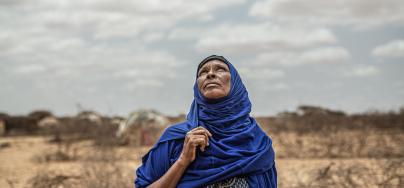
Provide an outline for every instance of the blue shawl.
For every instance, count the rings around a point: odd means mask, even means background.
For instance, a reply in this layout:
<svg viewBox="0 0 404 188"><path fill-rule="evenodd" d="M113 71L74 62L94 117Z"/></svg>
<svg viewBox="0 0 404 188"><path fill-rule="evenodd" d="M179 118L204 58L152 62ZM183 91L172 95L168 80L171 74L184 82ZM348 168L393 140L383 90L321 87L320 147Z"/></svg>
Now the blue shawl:
<svg viewBox="0 0 404 188"><path fill-rule="evenodd" d="M200 93L196 81L194 85L194 98L186 121L169 127L165 131L159 140L152 148L142 159L142 164L136 172L137 176L135 183L136 187L144 187L159 179L178 158L181 152L184 137L187 132L198 126L202 126L209 130L213 135L209 141L210 145L202 152L197 149L197 156L184 173L177 187L201 187L233 177L246 177L250 185L256 184L255 187L261 187L264 182L276 187L276 171L274 161L274 151L272 147L272 141L258 125L254 118L250 117L251 105L247 91L238 73L231 63L227 61L224 57L214 55L206 58L201 62L198 68L208 61L213 59L217 59L224 62L228 65L231 75L231 86L229 94L227 96L216 101L208 100Z"/></svg>

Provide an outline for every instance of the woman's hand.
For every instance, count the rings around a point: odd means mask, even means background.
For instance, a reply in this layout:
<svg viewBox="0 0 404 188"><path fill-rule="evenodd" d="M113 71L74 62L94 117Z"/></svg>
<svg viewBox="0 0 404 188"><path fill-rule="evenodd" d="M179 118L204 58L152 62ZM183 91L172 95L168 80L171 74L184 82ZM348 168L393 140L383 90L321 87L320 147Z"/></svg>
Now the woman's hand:
<svg viewBox="0 0 404 188"><path fill-rule="evenodd" d="M185 138L182 152L179 158L169 169L163 176L149 186L151 188L158 188L163 187L172 188L176 187L177 184L188 166L191 162L195 160L196 154L196 147L200 147L201 151L205 151L205 147L209 146L209 137L213 135L205 128L199 126L199 127L193 129L187 133Z"/></svg>
<svg viewBox="0 0 404 188"><path fill-rule="evenodd" d="M185 138L183 147L182 152L179 158L179 162L187 166L192 162L195 160L196 154L196 149L199 145L200 150L203 152L208 145L209 147L209 137L213 136L212 135L206 128L200 126L194 129L193 129L187 133Z"/></svg>

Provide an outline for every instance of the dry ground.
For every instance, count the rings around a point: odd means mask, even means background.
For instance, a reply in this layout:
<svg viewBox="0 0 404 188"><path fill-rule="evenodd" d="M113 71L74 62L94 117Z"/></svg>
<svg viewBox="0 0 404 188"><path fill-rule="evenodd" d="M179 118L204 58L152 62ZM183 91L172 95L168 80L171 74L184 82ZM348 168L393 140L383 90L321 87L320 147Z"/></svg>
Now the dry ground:
<svg viewBox="0 0 404 188"><path fill-rule="evenodd" d="M139 160L136 159L148 148L121 148L113 149L113 151L100 151L95 149L90 141L84 141L72 145L72 153L76 153L76 159L57 162L46 162L43 156L58 151L58 145L49 143L47 137L23 136L25 137L12 137L0 138L0 143L9 143L10 146L0 149L0 187L4 188L11 187L32 187L29 180L41 172L45 173L52 172L70 177L81 176L83 168L92 167L95 165L106 166L105 163L111 163L111 160L117 160L116 164L118 164L125 167L124 171L132 178L126 181L132 181L133 175L133 171L139 164Z"/></svg>
<svg viewBox="0 0 404 188"><path fill-rule="evenodd" d="M49 137L31 136L22 136L18 137L0 137L0 143L4 146L0 150L0 188L12 187L16 188L29 187L45 187L50 185L38 184L38 181L50 180L48 176L43 177L42 175L53 174L50 179L64 185L58 187L77 187L80 183L81 187L95 187L93 180L99 183L99 179L105 179L105 181L115 181L108 183L123 185L130 187L133 185L134 171L139 164L141 156L147 151L148 147L114 147L101 149L97 148L89 141L83 141L74 143L67 149L48 142ZM278 159L276 163L278 171L278 181L280 187L318 187L331 186L340 181L347 181L350 177L354 184L363 187L381 187L380 182L390 181L390 187L400 187L400 179L396 179L388 180L385 176L386 171L371 167L385 167L386 163L392 159L381 159L353 158L355 159ZM62 160L43 157L58 151L62 151L68 154L71 158ZM338 184L338 187L350 187L349 182L344 184ZM115 177L119 179L112 180L110 174L121 174ZM398 168L402 173L404 165ZM103 187L112 187L114 186L104 184ZM359 175L355 174L355 170L361 172ZM107 174L98 174L103 171ZM369 178L373 183L367 182ZM110 167L116 167L109 170L107 169ZM351 168L353 167L364 167L362 168ZM65 182L70 182L70 186Z"/></svg>

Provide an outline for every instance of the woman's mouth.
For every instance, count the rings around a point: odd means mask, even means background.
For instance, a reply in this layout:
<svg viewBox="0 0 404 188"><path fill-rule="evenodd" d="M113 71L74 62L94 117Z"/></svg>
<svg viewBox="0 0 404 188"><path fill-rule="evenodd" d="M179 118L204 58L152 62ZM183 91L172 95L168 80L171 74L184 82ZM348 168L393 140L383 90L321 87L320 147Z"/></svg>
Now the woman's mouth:
<svg viewBox="0 0 404 188"><path fill-rule="evenodd" d="M215 83L209 83L205 85L205 88L214 87L216 87L221 86L219 84Z"/></svg>

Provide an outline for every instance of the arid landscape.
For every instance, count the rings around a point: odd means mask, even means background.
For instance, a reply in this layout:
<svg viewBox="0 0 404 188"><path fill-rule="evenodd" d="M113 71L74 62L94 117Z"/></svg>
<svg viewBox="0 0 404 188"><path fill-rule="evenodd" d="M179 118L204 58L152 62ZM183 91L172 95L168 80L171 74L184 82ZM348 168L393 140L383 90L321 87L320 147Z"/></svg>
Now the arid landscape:
<svg viewBox="0 0 404 188"><path fill-rule="evenodd" d="M111 117L88 111L82 112L72 117L56 117L50 112L41 110L22 116L13 116L4 113L0 114L0 187L9 188L31 187L35 188L46 187L52 188L85 187L109 188L122 187L133 187L134 173L140 162L141 157L145 154L167 125L184 120L184 115L173 117L167 117L153 110L139 110L126 117ZM358 114L351 114L314 106L301 106L293 112L284 112L272 117L256 117L261 127L271 136L276 152L276 160L279 187L404 187L404 110L387 112L374 111Z"/></svg>

